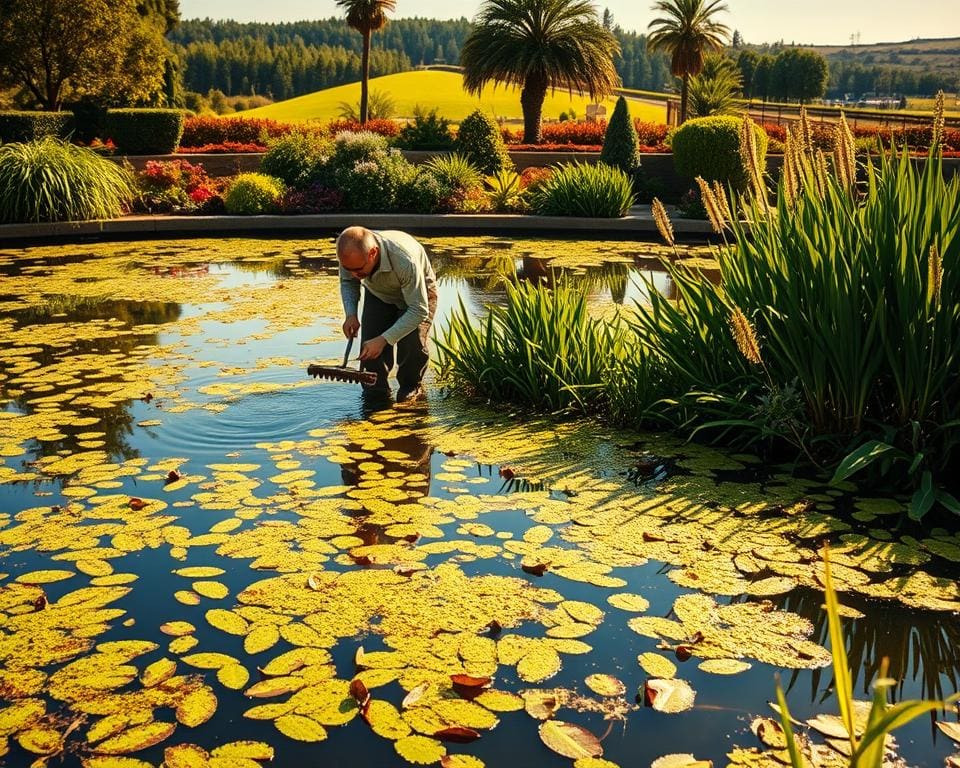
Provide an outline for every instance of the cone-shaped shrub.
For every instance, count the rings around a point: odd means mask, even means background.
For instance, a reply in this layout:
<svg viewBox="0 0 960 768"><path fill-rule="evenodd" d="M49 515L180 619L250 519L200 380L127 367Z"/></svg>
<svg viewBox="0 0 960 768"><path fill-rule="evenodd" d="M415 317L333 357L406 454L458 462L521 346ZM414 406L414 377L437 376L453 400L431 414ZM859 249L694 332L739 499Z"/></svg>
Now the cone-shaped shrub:
<svg viewBox="0 0 960 768"><path fill-rule="evenodd" d="M640 163L639 154L639 141L635 126L630 116L625 98L621 96L618 100L606 131L600 158L602 162L620 169L629 175L633 175L639 167Z"/></svg>
<svg viewBox="0 0 960 768"><path fill-rule="evenodd" d="M492 118L478 109L465 118L460 124L457 140L457 151L463 155L486 175L493 175L505 168L510 168L512 164L508 154L498 125Z"/></svg>

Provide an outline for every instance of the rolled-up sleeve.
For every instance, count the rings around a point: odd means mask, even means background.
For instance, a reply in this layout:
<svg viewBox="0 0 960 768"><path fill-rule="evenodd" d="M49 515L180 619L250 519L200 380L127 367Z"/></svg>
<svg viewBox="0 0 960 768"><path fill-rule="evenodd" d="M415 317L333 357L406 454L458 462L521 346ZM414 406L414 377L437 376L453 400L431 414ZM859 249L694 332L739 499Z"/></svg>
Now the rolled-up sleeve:
<svg viewBox="0 0 960 768"><path fill-rule="evenodd" d="M339 269L341 297L346 318L358 314L361 284L359 280L353 276L341 266Z"/></svg>
<svg viewBox="0 0 960 768"><path fill-rule="evenodd" d="M385 340L391 345L395 345L398 341L417 329L420 324L429 318L429 309L426 278L423 270L417 268L415 264L410 261L405 260L395 264L396 275L400 285L406 309L392 326L382 334Z"/></svg>

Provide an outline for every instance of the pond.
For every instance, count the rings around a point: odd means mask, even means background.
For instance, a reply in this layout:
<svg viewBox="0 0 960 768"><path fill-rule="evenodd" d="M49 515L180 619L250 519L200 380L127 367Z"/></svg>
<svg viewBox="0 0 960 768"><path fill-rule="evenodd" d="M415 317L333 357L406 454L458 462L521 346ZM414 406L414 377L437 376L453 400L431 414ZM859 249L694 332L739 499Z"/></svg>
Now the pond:
<svg viewBox="0 0 960 768"><path fill-rule="evenodd" d="M685 752L718 765L782 765L783 754L764 750L750 723L770 716L777 672L797 720L836 713L822 604L820 544L831 541L857 698L868 699L883 656L890 659L894 699L947 696L958 690L960 536L942 528L922 530L904 523L902 499L857 497L852 486L833 488L748 456L726 454L661 435L618 432L590 422L555 422L516 414L501 404L477 406L432 385L425 402L411 406L366 402L354 386L306 378L306 365L342 356L341 311L330 240L228 239L68 245L0 250L0 719L0 752L6 765L169 766L256 766L272 755L275 766L323 765L570 766L574 761L547 748L538 733L545 718L580 725L602 740L603 760L577 766L646 766L662 755ZM474 313L503 300L503 276L550 281L558 267L586 285L593 311L601 315L643 298L647 283L668 294L672 287L652 244L427 237L440 279L440 324L460 300ZM956 722L956 712L942 712L897 731L898 753L909 764L935 766L957 750L933 720ZM712 273L708 255L692 247L681 255Z"/></svg>

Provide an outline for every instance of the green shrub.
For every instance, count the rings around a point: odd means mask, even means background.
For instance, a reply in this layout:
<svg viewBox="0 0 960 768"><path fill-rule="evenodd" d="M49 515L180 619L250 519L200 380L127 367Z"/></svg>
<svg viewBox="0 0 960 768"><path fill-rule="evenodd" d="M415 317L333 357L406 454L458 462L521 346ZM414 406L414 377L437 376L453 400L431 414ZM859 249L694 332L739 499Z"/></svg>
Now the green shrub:
<svg viewBox="0 0 960 768"><path fill-rule="evenodd" d="M104 126L105 138L111 139L117 147L117 153L131 155L170 154L176 150L183 132L184 122L184 111L172 109L110 109L107 113Z"/></svg>
<svg viewBox="0 0 960 768"><path fill-rule="evenodd" d="M330 161L331 167L334 173L347 171L355 164L360 162L377 161L388 155L389 147L387 139L380 135L365 131L345 131L338 134L334 141L333 155Z"/></svg>
<svg viewBox="0 0 960 768"><path fill-rule="evenodd" d="M412 166L413 171L400 177L393 206L397 211L426 214L433 213L439 210L444 199L450 195L449 188L429 168Z"/></svg>
<svg viewBox="0 0 960 768"><path fill-rule="evenodd" d="M499 126L493 119L478 109L465 118L460 124L456 145L458 152L464 155L485 175L491 175L504 168L510 168L512 163L507 152Z"/></svg>
<svg viewBox="0 0 960 768"><path fill-rule="evenodd" d="M70 221L113 218L120 215L134 195L133 181L129 173L119 165L89 150L49 137L35 142L6 144L0 148L0 223Z"/></svg>
<svg viewBox="0 0 960 768"><path fill-rule="evenodd" d="M487 179L488 192L487 193L490 204L494 211L502 213L513 213L520 212L525 208L524 193L522 186L521 176L512 170L502 170Z"/></svg>
<svg viewBox="0 0 960 768"><path fill-rule="evenodd" d="M634 123L630 116L626 100L622 95L618 100L606 131L600 158L602 162L620 169L631 176L640 168L639 148L639 141Z"/></svg>
<svg viewBox="0 0 960 768"><path fill-rule="evenodd" d="M0 143L32 141L46 137L65 138L70 134L73 128L73 114L66 112L1 111L0 112Z"/></svg>
<svg viewBox="0 0 960 768"><path fill-rule="evenodd" d="M272 142L262 160L260 168L261 172L282 180L287 186L297 189L305 189L327 181L329 161L333 153L333 145L331 141L313 132L300 131L291 133Z"/></svg>
<svg viewBox="0 0 960 768"><path fill-rule="evenodd" d="M403 127L398 134L396 141L396 146L409 150L444 150L454 148L454 137L448 120L440 116L436 108L427 112L417 104L414 111L414 120Z"/></svg>
<svg viewBox="0 0 960 768"><path fill-rule="evenodd" d="M438 342L440 379L457 389L481 395L495 402L520 402L555 412L573 408L592 410L602 401L604 376L608 363L618 357L619 334L616 328L590 317L585 293L562 282L553 289L526 283L515 284L507 282L506 305L489 307L486 318L478 325L462 302L453 313Z"/></svg>
<svg viewBox="0 0 960 768"><path fill-rule="evenodd" d="M449 189L451 193L459 191L466 192L480 188L483 184L483 177L479 169L465 156L457 153L434 156L425 164L441 183Z"/></svg>
<svg viewBox="0 0 960 768"><path fill-rule="evenodd" d="M244 173L235 177L228 187L224 197L224 205L227 213L234 215L258 215L273 212L277 209L285 190L282 181L265 174L257 173Z"/></svg>
<svg viewBox="0 0 960 768"><path fill-rule="evenodd" d="M679 174L690 179L701 176L708 181L717 180L724 184L731 184L742 191L748 182L742 166L740 151L740 136L742 120L732 116L715 116L689 120L678 128L672 135L671 145L673 150L675 168ZM768 141L767 134L760 126L754 125L761 164L764 167Z"/></svg>
<svg viewBox="0 0 960 768"><path fill-rule="evenodd" d="M615 218L625 216L634 200L630 178L621 170L602 163L594 165L574 163L559 166L530 196L530 204L533 211L541 215L576 216L604 218Z"/></svg>
<svg viewBox="0 0 960 768"><path fill-rule="evenodd" d="M391 150L373 159L357 161L351 166L340 170L337 187L345 194L344 205L351 210L369 212L379 212L395 210L397 206L397 196L401 189L413 184L417 173L417 168L405 160L397 150Z"/></svg>

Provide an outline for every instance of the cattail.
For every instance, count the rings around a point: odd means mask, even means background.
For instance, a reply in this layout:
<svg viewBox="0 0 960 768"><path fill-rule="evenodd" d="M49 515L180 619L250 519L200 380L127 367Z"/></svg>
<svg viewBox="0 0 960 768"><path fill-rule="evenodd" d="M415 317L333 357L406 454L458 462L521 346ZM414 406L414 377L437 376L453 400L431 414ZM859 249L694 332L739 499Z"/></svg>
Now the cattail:
<svg viewBox="0 0 960 768"><path fill-rule="evenodd" d="M729 205L726 192L718 180L713 181L713 192L716 200L719 206L722 221L725 223L734 221L731 209Z"/></svg>
<svg viewBox="0 0 960 768"><path fill-rule="evenodd" d="M719 203L716 198L712 189L706 181L699 175L695 180L699 188L703 203L712 227L715 233L720 234L722 233L726 225Z"/></svg>
<svg viewBox="0 0 960 768"><path fill-rule="evenodd" d="M944 130L945 126L944 113L944 95L941 89L937 95L935 104L933 125L931 143L931 151L935 153L941 151L944 140Z"/></svg>
<svg viewBox="0 0 960 768"><path fill-rule="evenodd" d="M746 360L755 365L763 364L758 341L753 327L740 308L735 306L731 316L731 327L734 340L739 350Z"/></svg>
<svg viewBox="0 0 960 768"><path fill-rule="evenodd" d="M939 253L937 245L935 244L931 246L928 257L928 271L927 300L935 309L939 309L940 303L942 285L943 267L942 259Z"/></svg>
<svg viewBox="0 0 960 768"><path fill-rule="evenodd" d="M800 172L797 161L797 140L788 126L786 133L786 138L784 150L784 161L782 169L782 186L785 199L788 208L793 208L799 192L798 181Z"/></svg>
<svg viewBox="0 0 960 768"><path fill-rule="evenodd" d="M672 224L662 203L657 197L652 202L652 214L658 230L660 234L670 247L675 246L674 234Z"/></svg>

